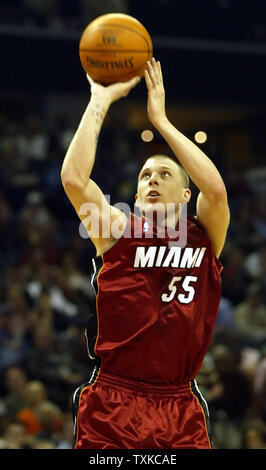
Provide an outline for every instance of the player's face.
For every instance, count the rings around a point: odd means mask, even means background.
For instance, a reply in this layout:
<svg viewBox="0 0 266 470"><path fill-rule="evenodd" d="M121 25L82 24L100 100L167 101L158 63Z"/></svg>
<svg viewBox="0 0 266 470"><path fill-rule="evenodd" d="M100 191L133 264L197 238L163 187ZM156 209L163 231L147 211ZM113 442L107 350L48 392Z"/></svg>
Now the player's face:
<svg viewBox="0 0 266 470"><path fill-rule="evenodd" d="M139 175L137 193L136 197L138 206L139 206L142 212L160 211L160 207L164 207L164 210L167 210L167 203L173 203L177 207L179 203L188 202L190 194L190 190L184 188L182 176L177 165L168 158L163 157L149 158L144 165Z"/></svg>

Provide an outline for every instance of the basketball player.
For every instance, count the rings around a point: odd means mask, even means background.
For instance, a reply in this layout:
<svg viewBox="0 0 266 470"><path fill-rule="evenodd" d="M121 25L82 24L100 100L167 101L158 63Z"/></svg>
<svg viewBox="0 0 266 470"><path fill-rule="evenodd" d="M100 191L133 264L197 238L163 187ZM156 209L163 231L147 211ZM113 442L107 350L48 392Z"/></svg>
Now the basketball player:
<svg viewBox="0 0 266 470"><path fill-rule="evenodd" d="M169 122L165 109L165 93L160 63L152 59L147 65L145 76L148 95L147 110L150 121L170 146L177 158L176 162L166 156L160 155L149 157L139 173L136 200L142 216L132 214L128 216L108 202L97 185L90 177L94 162L99 133L110 105L127 94L139 82L139 78L105 87L95 83L88 77L91 87L91 98L64 160L61 176L64 188L77 213L87 228L97 251L93 264L92 284L96 293L95 314L90 317L86 332L91 371L88 381L77 389L73 397L75 417L75 449L151 449L188 448L211 449L207 404L198 389L195 379L209 344L217 313L221 292L220 272L222 268L219 257L223 247L229 222L229 212L225 185L216 167L204 153ZM191 195L187 174L199 189L195 217L188 217L186 223L186 245L179 246L178 223L180 203L187 204ZM161 216L169 203L176 209L167 217L159 217L159 223L154 223L155 208ZM90 225L86 224L82 204L90 202ZM120 229L108 232L106 225Z"/></svg>

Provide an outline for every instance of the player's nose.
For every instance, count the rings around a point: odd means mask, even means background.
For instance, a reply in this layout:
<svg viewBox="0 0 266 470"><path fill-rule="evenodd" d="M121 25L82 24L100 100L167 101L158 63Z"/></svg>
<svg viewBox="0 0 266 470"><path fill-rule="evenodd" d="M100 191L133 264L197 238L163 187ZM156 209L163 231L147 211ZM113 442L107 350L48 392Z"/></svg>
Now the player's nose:
<svg viewBox="0 0 266 470"><path fill-rule="evenodd" d="M153 173L150 178L149 181L149 186L158 185L158 179L156 174L154 173Z"/></svg>

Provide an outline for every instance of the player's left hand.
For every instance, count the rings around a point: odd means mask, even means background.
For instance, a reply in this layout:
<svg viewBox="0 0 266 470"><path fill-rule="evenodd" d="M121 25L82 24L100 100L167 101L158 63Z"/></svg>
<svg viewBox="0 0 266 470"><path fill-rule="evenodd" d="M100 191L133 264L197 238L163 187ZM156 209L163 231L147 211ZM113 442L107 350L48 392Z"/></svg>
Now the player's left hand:
<svg viewBox="0 0 266 470"><path fill-rule="evenodd" d="M155 127L161 120L166 118L165 109L165 93L162 73L161 66L160 62L152 58L152 60L147 62L147 67L144 73L146 83L148 92L147 111L149 119Z"/></svg>

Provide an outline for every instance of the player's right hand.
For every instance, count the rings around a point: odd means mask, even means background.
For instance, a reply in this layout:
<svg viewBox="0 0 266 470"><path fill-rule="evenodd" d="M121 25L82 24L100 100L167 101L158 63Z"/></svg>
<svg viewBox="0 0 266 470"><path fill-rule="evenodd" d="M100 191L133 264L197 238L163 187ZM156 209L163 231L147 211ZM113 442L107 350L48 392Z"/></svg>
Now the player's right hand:
<svg viewBox="0 0 266 470"><path fill-rule="evenodd" d="M157 127L157 124L166 118L165 107L165 92L164 88L162 71L160 62L152 58L152 60L147 62L147 68L144 74L148 92L147 110L149 119L154 126Z"/></svg>
<svg viewBox="0 0 266 470"><path fill-rule="evenodd" d="M86 74L89 82L91 86L91 94L96 96L105 100L110 104L118 100L123 97L126 97L132 88L133 88L142 80L138 76L131 79L125 82L119 82L106 86L101 85L98 83L94 82L92 78L87 74Z"/></svg>

